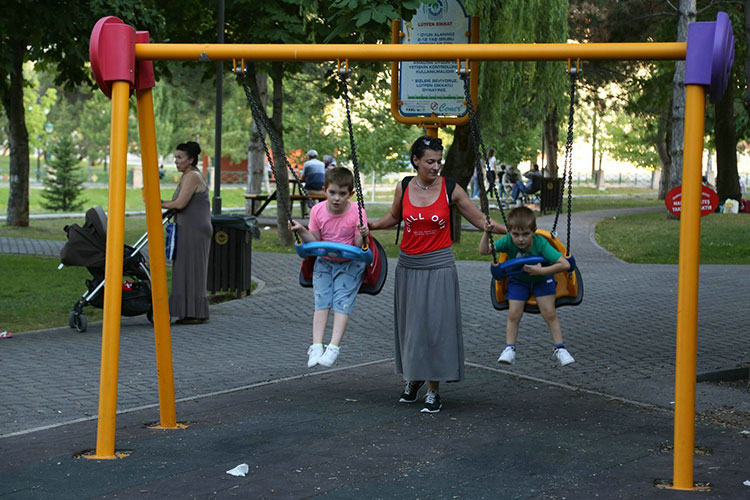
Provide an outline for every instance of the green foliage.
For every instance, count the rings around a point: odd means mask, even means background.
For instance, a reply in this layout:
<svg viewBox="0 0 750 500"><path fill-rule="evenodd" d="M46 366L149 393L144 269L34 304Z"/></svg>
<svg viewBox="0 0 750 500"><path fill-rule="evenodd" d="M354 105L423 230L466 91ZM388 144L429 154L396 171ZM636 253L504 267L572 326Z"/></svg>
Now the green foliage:
<svg viewBox="0 0 750 500"><path fill-rule="evenodd" d="M535 157L541 145L541 125L545 117L555 108L564 109L567 92L566 64L561 62L510 61L506 62L482 62L480 70L479 105L481 124L486 144L497 148L499 160L516 164L524 158ZM567 0L508 0L502 1L465 0L467 12L481 17L481 43L565 43L567 36Z"/></svg>
<svg viewBox="0 0 750 500"><path fill-rule="evenodd" d="M48 174L44 179L45 188L42 195L46 201L42 204L46 209L63 212L81 210L85 202L81 197L83 189L83 184L73 141L68 137L61 137L51 148L52 160L51 158Z"/></svg>

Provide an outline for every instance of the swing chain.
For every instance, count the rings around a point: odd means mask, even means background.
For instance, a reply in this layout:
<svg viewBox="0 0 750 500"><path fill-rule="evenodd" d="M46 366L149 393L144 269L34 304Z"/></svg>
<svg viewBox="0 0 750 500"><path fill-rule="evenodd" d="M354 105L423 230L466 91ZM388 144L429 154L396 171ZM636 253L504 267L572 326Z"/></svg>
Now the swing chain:
<svg viewBox="0 0 750 500"><path fill-rule="evenodd" d="M576 101L577 78L581 68L573 67L569 67L568 71L570 82L570 97L565 155L564 154L563 184L560 191L557 208L551 233L555 236L559 216L562 211L564 193L567 183L567 217L566 240L566 247L569 255L571 254L570 245L571 220L572 204L572 156L575 100Z"/></svg>
<svg viewBox="0 0 750 500"><path fill-rule="evenodd" d="M348 129L351 152L351 158L353 166L355 187L356 192L359 217L359 224L363 225L363 218L362 214L364 210L364 203L357 156L350 108L349 94L347 80L349 75L348 60L346 67L341 67L340 62L338 74L343 87L343 94L345 102ZM367 244L363 242L363 245Z"/></svg>
<svg viewBox="0 0 750 500"><path fill-rule="evenodd" d="M272 173L275 179L279 179L275 165L264 137L267 133L277 151L284 151L283 147L273 131L270 123L262 112L249 87L247 84L243 60L243 69L236 68L235 71L238 81L243 88L255 122L262 138L261 142ZM291 222L291 199L289 205L281 204L277 198L277 203L284 212L285 218ZM304 190L294 170L291 166L285 153L284 155L284 162L299 184L301 190ZM294 231L295 240L299 243L301 242L298 234ZM310 201L310 198L306 191L303 191Z"/></svg>
<svg viewBox="0 0 750 500"><path fill-rule="evenodd" d="M483 157L489 173L489 164L485 147L482 137L477 113L475 111L472 100L469 84L470 73L467 60L467 67L466 71L460 70L460 77L463 81L465 98L470 116L470 126L474 148L474 164L477 175L477 181L479 189L481 209L485 216L487 224L491 223L488 199L484 184L484 169L481 163ZM501 213L504 222L507 227L507 220L496 188L495 179L490 179L488 174L488 180L490 180L490 195L496 196ZM488 231L488 240L493 258L493 262L497 262L496 250L493 242L492 233Z"/></svg>

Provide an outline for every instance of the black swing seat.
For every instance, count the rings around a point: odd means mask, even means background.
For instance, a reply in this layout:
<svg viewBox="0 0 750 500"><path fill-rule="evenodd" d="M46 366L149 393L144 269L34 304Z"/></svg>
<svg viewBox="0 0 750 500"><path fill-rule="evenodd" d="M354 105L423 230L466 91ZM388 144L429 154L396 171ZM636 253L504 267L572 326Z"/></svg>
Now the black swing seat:
<svg viewBox="0 0 750 500"><path fill-rule="evenodd" d="M582 302L584 289L581 275L572 255L566 257L567 251L563 244L548 231L537 229L536 233L546 238L550 244L570 261L571 267L568 271L556 273L554 277L557 286L556 291L556 307L577 305ZM506 295L508 276L499 280L492 277L490 293L493 307L498 310L508 310L508 302ZM525 304L524 311L535 315L540 313L536 299L532 294ZM499 264L508 261L507 254L503 253L499 256Z"/></svg>
<svg viewBox="0 0 750 500"><path fill-rule="evenodd" d="M370 234L368 243L369 249L372 253L372 260L366 264L362 283L358 292L371 295L377 295L382 289L387 279L388 265L386 253L379 241ZM303 287L313 287L313 267L317 255L308 255L303 260L299 275L299 284Z"/></svg>

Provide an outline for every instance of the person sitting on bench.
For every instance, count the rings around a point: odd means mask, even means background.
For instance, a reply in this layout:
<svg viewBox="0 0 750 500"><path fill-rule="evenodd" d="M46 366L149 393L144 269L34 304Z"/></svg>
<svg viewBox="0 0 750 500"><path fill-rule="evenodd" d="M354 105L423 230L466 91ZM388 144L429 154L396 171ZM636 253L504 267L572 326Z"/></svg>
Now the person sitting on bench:
<svg viewBox="0 0 750 500"><path fill-rule="evenodd" d="M312 149L307 152L309 160L305 162L300 180L304 182L304 186L308 192L312 192L316 194L322 194L323 187L325 180L325 164L317 158L318 154L316 150Z"/></svg>
<svg viewBox="0 0 750 500"><path fill-rule="evenodd" d="M526 184L519 180L514 185L511 194L514 203L517 203L518 198L521 193L526 194L532 194L537 192L541 189L543 178L542 180L542 175L537 164L533 164L530 170L522 175L527 178Z"/></svg>

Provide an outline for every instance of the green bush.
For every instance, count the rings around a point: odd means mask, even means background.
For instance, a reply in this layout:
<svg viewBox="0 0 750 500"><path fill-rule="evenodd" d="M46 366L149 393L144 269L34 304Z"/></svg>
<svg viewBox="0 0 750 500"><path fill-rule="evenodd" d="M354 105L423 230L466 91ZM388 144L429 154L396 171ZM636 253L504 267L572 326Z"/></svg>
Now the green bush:
<svg viewBox="0 0 750 500"><path fill-rule="evenodd" d="M51 147L50 173L44 178L44 188L42 195L45 201L41 204L48 210L64 212L81 210L85 202L81 197L83 189L83 183L73 141L68 137L63 137Z"/></svg>

